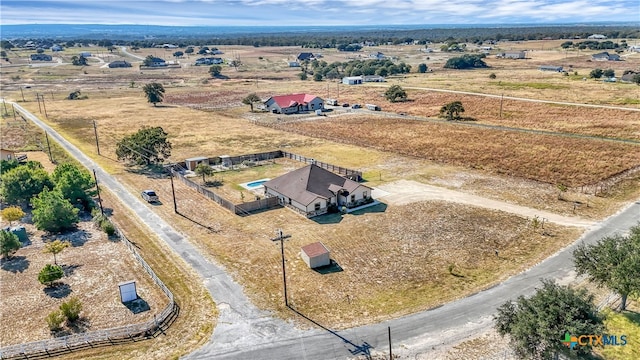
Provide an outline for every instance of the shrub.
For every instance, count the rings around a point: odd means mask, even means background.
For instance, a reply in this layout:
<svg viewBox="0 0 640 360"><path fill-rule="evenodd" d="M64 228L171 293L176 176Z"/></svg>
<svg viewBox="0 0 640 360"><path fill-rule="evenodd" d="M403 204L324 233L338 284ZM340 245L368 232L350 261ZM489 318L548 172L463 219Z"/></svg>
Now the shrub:
<svg viewBox="0 0 640 360"><path fill-rule="evenodd" d="M489 76L490 79L496 79L496 77L497 77L495 73L491 73Z"/></svg>
<svg viewBox="0 0 640 360"><path fill-rule="evenodd" d="M116 231L116 230L113 224L108 220L107 220L103 222L102 221L101 228L108 236L112 236L115 235Z"/></svg>
<svg viewBox="0 0 640 360"><path fill-rule="evenodd" d="M53 331L59 330L61 329L61 325L65 319L65 318L61 311L57 310L55 310L47 315L45 319L47 323L50 330Z"/></svg>
<svg viewBox="0 0 640 360"><path fill-rule="evenodd" d="M66 317L68 322L73 322L77 320L80 316L79 315L82 309L82 304L77 297L72 297L69 301L63 302L60 306L60 310L65 317Z"/></svg>
<svg viewBox="0 0 640 360"><path fill-rule="evenodd" d="M22 246L21 242L19 240L18 236L10 231L0 230L0 252L4 258L8 258L9 257Z"/></svg>
<svg viewBox="0 0 640 360"><path fill-rule="evenodd" d="M41 284L49 286L55 281L61 279L64 275L64 271L60 266L56 265L46 264L41 270L38 275L38 279Z"/></svg>

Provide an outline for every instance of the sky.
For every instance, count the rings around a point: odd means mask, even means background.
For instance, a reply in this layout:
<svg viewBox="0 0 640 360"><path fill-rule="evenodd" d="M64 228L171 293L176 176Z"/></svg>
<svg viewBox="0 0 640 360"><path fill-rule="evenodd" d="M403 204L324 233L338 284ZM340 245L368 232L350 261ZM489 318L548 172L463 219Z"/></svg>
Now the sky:
<svg viewBox="0 0 640 360"><path fill-rule="evenodd" d="M191 26L297 26L437 24L532 24L618 22L640 22L640 0L634 0L106 0L43 0L39 1L21 0L0 0L0 23L4 25L23 24L121 24Z"/></svg>

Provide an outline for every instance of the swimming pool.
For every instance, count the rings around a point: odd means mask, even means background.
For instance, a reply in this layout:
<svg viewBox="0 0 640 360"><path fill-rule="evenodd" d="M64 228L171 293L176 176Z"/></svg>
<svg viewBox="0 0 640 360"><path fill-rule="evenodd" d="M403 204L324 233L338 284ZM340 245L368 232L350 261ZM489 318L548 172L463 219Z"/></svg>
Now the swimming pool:
<svg viewBox="0 0 640 360"><path fill-rule="evenodd" d="M248 190L255 190L263 188L263 184L271 179L267 178L263 178L265 179L254 180L254 181L241 184L239 185Z"/></svg>

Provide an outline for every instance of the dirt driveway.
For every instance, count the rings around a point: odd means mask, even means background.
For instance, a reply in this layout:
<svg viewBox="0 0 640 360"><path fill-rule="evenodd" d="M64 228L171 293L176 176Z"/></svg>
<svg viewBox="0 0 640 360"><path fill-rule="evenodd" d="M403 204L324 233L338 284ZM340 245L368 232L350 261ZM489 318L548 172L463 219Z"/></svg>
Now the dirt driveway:
<svg viewBox="0 0 640 360"><path fill-rule="evenodd" d="M589 227L595 224L595 222L577 217L564 216L536 209L512 204L444 188L425 184L409 180L400 180L386 184L377 187L378 193L374 191L373 196L393 205L403 205L421 201L434 200L438 200L454 202L503 211L524 216L530 218L537 216L541 219L565 226L585 227Z"/></svg>

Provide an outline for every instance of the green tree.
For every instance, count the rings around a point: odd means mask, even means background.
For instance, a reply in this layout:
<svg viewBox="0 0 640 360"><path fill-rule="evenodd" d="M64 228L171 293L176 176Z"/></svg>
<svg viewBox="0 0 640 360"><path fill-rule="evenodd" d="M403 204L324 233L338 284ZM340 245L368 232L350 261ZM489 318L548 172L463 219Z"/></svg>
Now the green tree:
<svg viewBox="0 0 640 360"><path fill-rule="evenodd" d="M147 98L148 102L153 104L155 108L157 103L163 103L165 90L162 84L153 82L155 83L150 83L143 86L143 90Z"/></svg>
<svg viewBox="0 0 640 360"><path fill-rule="evenodd" d="M304 71L302 71L299 75L300 80L307 80L308 78L308 76L306 72Z"/></svg>
<svg viewBox="0 0 640 360"><path fill-rule="evenodd" d="M407 95L403 88L398 85L393 85L387 89L384 94L386 99L391 102L406 101L407 99Z"/></svg>
<svg viewBox="0 0 640 360"><path fill-rule="evenodd" d="M242 101L242 103L250 106L252 112L254 111L253 104L261 101L260 97L257 94L253 93L249 93Z"/></svg>
<svg viewBox="0 0 640 360"><path fill-rule="evenodd" d="M46 243L44 247L44 252L53 254L54 258L54 264L57 265L57 260L56 256L57 254L62 252L63 250L71 245L69 241L68 241L54 240L56 241Z"/></svg>
<svg viewBox="0 0 640 360"><path fill-rule="evenodd" d="M147 55L143 61L143 66L145 66L149 67L153 65L155 58L153 55Z"/></svg>
<svg viewBox="0 0 640 360"><path fill-rule="evenodd" d="M76 56L74 55L71 59L73 65L78 66L86 66L87 64L87 59L83 56Z"/></svg>
<svg viewBox="0 0 640 360"><path fill-rule="evenodd" d="M459 113L463 113L465 110L461 102L459 101L454 101L443 106L440 110L440 114L442 115L446 115L446 118L450 121L455 119L457 120L461 118Z"/></svg>
<svg viewBox="0 0 640 360"><path fill-rule="evenodd" d="M640 73L636 73L638 74L633 75L632 80L632 82L638 84L636 85L640 85Z"/></svg>
<svg viewBox="0 0 640 360"><path fill-rule="evenodd" d="M139 131L133 134L126 136L116 144L116 153L118 160L125 160L138 165L160 164L166 159L170 157L172 147L171 143L167 140L168 134L160 127L149 127L143 126Z"/></svg>
<svg viewBox="0 0 640 360"><path fill-rule="evenodd" d="M63 302L60 306L60 310L65 317L66 317L68 322L73 322L79 319L79 315L83 307L81 301L76 297L71 297L67 302Z"/></svg>
<svg viewBox="0 0 640 360"><path fill-rule="evenodd" d="M322 81L323 77L321 73L319 72L315 72L313 78L314 81Z"/></svg>
<svg viewBox="0 0 640 360"><path fill-rule="evenodd" d="M572 351L561 342L566 333L575 334L599 334L603 331L602 319L598 314L597 308L593 303L593 296L588 294L584 289L577 290L564 286L560 286L549 280L543 280L543 285L534 295L529 298L521 296L514 302L509 301L500 306L494 316L495 328L501 336L510 335L511 344L518 358L527 359L550 359L559 353L568 355L576 350L579 355L585 355L591 351L590 346L581 346Z"/></svg>
<svg viewBox="0 0 640 360"><path fill-rule="evenodd" d="M25 165L21 165L15 168L3 173L1 177L0 193L6 203L13 204L28 203L34 196L38 194L46 187L53 188L53 184L48 174L38 162L30 162Z"/></svg>
<svg viewBox="0 0 640 360"><path fill-rule="evenodd" d="M209 72L212 77L217 77L221 75L222 68L218 65L213 65L209 68Z"/></svg>
<svg viewBox="0 0 640 360"><path fill-rule="evenodd" d="M91 196L95 193L91 190L95 185L91 175L88 171L81 169L76 165L71 163L64 163L56 167L52 175L55 185L54 189L60 191L64 197L70 201L73 204L80 202L83 206L86 209L90 208L91 200Z"/></svg>
<svg viewBox="0 0 640 360"><path fill-rule="evenodd" d="M491 73L489 76L490 79L496 79L496 77L497 77L495 73Z"/></svg>
<svg viewBox="0 0 640 360"><path fill-rule="evenodd" d="M423 63L422 63L418 65L418 72L421 73L426 73L428 69L427 65Z"/></svg>
<svg viewBox="0 0 640 360"><path fill-rule="evenodd" d="M38 275L38 281L42 284L47 286L51 286L54 282L60 279L64 276L64 272L61 266L56 265L46 264L41 270Z"/></svg>
<svg viewBox="0 0 640 360"><path fill-rule="evenodd" d="M448 59L443 68L461 69L476 68L485 68L489 66L484 62L483 58L485 58L485 54L479 55L475 55L465 54L465 55Z"/></svg>
<svg viewBox="0 0 640 360"><path fill-rule="evenodd" d="M575 266L578 275L586 274L590 280L601 286L605 286L621 295L621 310L625 310L628 294L640 294L640 224L632 228L628 236L623 236L618 234L604 238L592 245L580 244L573 252Z"/></svg>
<svg viewBox="0 0 640 360"><path fill-rule="evenodd" d="M72 229L79 220L78 214L79 210L76 208L66 199L62 195L59 191L50 191L46 187L38 196L33 198L31 202L33 209L32 213L33 217L33 221L37 229L53 233L61 232L68 229Z"/></svg>
<svg viewBox="0 0 640 360"><path fill-rule="evenodd" d="M20 166L20 164L17 160L13 159L7 160L4 159L0 160L0 175L1 175L19 166Z"/></svg>
<svg viewBox="0 0 640 360"><path fill-rule="evenodd" d="M25 214L23 210L19 207L13 206L9 207L7 207L3 209L0 213L2 217L3 218L8 221L9 221L9 225L12 226L12 222L15 221L19 220L25 216Z"/></svg>
<svg viewBox="0 0 640 360"><path fill-rule="evenodd" d="M5 58L7 58L7 52L3 50L1 51L0 52L0 57Z"/></svg>
<svg viewBox="0 0 640 360"><path fill-rule="evenodd" d="M615 71L612 69L608 69L604 70L602 75L606 78L611 78L615 76Z"/></svg>
<svg viewBox="0 0 640 360"><path fill-rule="evenodd" d="M56 331L61 329L61 326L64 321L65 317L64 316L60 310L55 310L47 315L45 319L50 330L51 331Z"/></svg>
<svg viewBox="0 0 640 360"><path fill-rule="evenodd" d="M17 235L9 231L4 230L0 230L0 252L4 258L9 258L13 253L19 249L22 245Z"/></svg>
<svg viewBox="0 0 640 360"><path fill-rule="evenodd" d="M597 68L597 69L592 70L589 75L590 78L600 79L603 75L604 71L601 69Z"/></svg>
<svg viewBox="0 0 640 360"><path fill-rule="evenodd" d="M193 47L189 47L185 49L185 53L188 54L192 54L194 52L194 48Z"/></svg>
<svg viewBox="0 0 640 360"><path fill-rule="evenodd" d="M203 183L205 182L205 176L209 176L213 174L214 172L212 168L208 164L200 163L195 169L195 173L198 175L202 175Z"/></svg>
<svg viewBox="0 0 640 360"><path fill-rule="evenodd" d="M177 51L173 53L173 56L177 58L182 57L184 54L185 53L181 51Z"/></svg>

